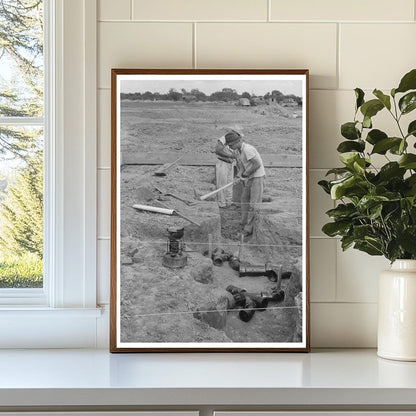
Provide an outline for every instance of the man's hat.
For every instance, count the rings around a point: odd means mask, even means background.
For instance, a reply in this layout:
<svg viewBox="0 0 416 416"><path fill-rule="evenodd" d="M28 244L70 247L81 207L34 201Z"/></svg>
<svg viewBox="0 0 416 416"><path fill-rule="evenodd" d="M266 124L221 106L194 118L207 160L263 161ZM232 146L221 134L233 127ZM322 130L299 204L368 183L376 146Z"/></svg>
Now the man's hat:
<svg viewBox="0 0 416 416"><path fill-rule="evenodd" d="M225 140L227 145L233 144L234 143L241 139L241 135L237 132L233 130L230 131L230 132L225 135Z"/></svg>

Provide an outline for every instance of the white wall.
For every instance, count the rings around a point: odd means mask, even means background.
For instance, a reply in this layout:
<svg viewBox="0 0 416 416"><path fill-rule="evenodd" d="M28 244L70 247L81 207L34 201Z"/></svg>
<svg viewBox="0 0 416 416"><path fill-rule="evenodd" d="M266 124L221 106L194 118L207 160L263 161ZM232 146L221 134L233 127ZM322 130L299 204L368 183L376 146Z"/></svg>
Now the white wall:
<svg viewBox="0 0 416 416"><path fill-rule="evenodd" d="M376 347L377 279L379 271L388 266L388 261L353 251L342 253L337 240L326 238L320 230L326 220L324 212L334 205L315 183L324 177L325 170L337 164L336 149L340 124L352 120L354 113L354 87L361 87L370 93L375 88L390 90L409 69L416 67L416 43L415 0L166 0L99 0L98 21L98 95L99 125L98 158L98 280L99 302L107 305L109 300L110 167L110 68L117 68L306 68L310 68L310 144L311 284L311 334L313 347ZM384 126L389 121L382 119Z"/></svg>

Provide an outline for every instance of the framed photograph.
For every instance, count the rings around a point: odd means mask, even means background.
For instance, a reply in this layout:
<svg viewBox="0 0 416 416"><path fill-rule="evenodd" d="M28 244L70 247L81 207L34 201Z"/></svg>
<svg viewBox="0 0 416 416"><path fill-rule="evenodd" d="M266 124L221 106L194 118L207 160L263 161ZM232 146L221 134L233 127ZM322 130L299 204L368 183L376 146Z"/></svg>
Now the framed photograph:
<svg viewBox="0 0 416 416"><path fill-rule="evenodd" d="M110 352L234 352L309 351L308 93L308 70L184 70L112 69L111 261Z"/></svg>

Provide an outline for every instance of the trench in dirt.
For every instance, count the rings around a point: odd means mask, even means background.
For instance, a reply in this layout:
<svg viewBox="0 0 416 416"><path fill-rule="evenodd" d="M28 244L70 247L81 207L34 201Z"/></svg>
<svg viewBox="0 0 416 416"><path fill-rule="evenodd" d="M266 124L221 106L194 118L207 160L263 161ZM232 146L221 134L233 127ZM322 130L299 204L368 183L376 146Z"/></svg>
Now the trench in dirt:
<svg viewBox="0 0 416 416"><path fill-rule="evenodd" d="M295 324L294 298L302 289L297 280L302 270L296 263L301 255L301 249L290 244L299 243L297 216L281 204L285 199L285 181L281 180L284 175L278 175L279 194L274 186L273 203L264 205L257 232L244 243L241 257L250 264L263 265L267 262L284 265L284 269L294 271L294 279L283 280L282 288L285 292L284 302L271 302L265 312L256 311L249 322L240 321L237 310L225 311L220 328L213 326L212 321L196 319L193 313L199 309L207 310L226 294L226 287L230 284L254 293L270 290L277 285L264 276L242 277L225 262L222 267L212 266L212 282L202 283L195 279L194 272L206 259L202 254L207 248L208 234L212 233L216 245L238 256L240 235L240 207L236 205L220 209L214 201L190 207L172 198L162 201L199 222L200 228L180 218L136 211L131 206L136 203L152 204L160 198L154 187L137 180L146 167L127 166L123 169L121 181L125 191L121 206L122 217L121 238L122 253L126 259L121 271L122 280L121 305L123 342L292 342ZM195 252L189 253L188 266L182 269L169 269L161 265L161 260L166 248L166 228L172 225L184 226L187 247ZM196 177L209 178L210 169L178 167L162 180L155 179L161 188L192 198L191 183ZM214 185L198 178L207 191Z"/></svg>
<svg viewBox="0 0 416 416"><path fill-rule="evenodd" d="M294 315L298 312L295 308L293 299L297 292L295 285L289 280L283 280L281 287L285 293L285 299L281 302L270 302L267 309L263 311L256 311L249 322L242 321L238 316L241 309L229 310L226 317L226 323L223 329L228 338L236 342L257 342L260 338L266 342L276 342L276 338L281 342L292 342L295 329L295 322ZM221 276L224 286L231 284L235 285L250 292L271 292L277 285L265 276L249 276L241 277L225 263L222 267L214 267L214 273ZM234 245L236 241L240 242L241 230L240 222L241 218L241 209L237 203L220 209L221 236ZM250 237L241 251L241 259L251 259L254 264L265 264L264 253ZM276 262L281 262L281 258L275 258ZM269 257L267 260L274 260Z"/></svg>

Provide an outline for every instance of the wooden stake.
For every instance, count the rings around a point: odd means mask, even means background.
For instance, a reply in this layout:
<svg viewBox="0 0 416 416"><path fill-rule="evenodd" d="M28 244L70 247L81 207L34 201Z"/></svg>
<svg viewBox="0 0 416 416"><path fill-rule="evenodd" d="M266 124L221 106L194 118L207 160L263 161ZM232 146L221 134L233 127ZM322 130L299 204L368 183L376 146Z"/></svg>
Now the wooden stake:
<svg viewBox="0 0 416 416"><path fill-rule="evenodd" d="M237 256L240 261L241 261L242 252L244 240L244 234L242 233L240 238L240 242L239 247L238 256Z"/></svg>

